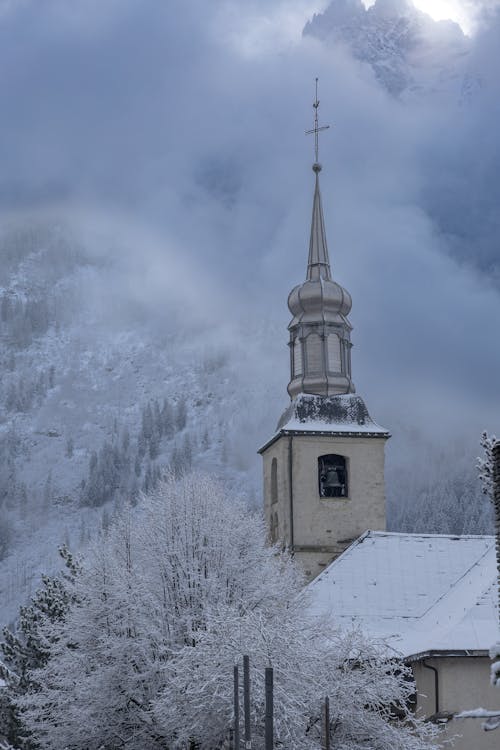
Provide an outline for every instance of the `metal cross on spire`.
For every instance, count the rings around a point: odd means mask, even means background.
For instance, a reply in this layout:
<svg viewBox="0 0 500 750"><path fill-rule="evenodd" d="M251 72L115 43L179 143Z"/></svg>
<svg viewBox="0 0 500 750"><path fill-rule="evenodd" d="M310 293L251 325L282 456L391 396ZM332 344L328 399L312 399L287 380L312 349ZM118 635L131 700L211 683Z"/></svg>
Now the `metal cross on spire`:
<svg viewBox="0 0 500 750"><path fill-rule="evenodd" d="M315 163L313 166L314 171L318 173L321 169L321 165L319 163L319 133L330 128L330 125L323 126L319 127L318 112L320 102L318 98L318 79L316 76L315 83L315 100L313 103L313 107L315 111L314 128L306 131L306 134L315 134Z"/></svg>

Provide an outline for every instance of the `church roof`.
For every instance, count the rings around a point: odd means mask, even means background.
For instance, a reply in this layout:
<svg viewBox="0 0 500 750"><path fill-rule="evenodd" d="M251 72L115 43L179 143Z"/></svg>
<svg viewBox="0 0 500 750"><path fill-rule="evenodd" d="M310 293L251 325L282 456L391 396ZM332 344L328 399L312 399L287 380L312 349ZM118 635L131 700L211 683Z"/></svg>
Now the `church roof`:
<svg viewBox="0 0 500 750"><path fill-rule="evenodd" d="M359 627L367 636L383 640L394 654L409 660L421 658L436 653L474 654L487 652L498 639L498 627L495 538L491 536L449 536L379 532L367 531L307 587L311 615L329 619L335 627L346 628Z"/></svg>

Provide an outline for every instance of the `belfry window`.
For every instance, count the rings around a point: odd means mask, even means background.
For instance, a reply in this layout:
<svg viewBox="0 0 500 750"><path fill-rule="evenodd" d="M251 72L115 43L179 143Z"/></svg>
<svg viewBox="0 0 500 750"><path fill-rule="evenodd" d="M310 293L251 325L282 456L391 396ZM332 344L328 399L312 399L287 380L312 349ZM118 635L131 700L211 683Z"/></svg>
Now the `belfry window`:
<svg viewBox="0 0 500 750"><path fill-rule="evenodd" d="M302 345L301 341L297 338L294 343L293 348L293 355L294 377L302 375L303 371Z"/></svg>
<svg viewBox="0 0 500 750"><path fill-rule="evenodd" d="M317 333L312 333L307 338L307 367L308 373L314 372L315 373L320 373L323 369L323 343L321 338Z"/></svg>
<svg viewBox="0 0 500 750"><path fill-rule="evenodd" d="M341 357L341 353L340 340L338 334L329 334L327 339L328 357L328 368L330 372L342 372Z"/></svg>
<svg viewBox="0 0 500 750"><path fill-rule="evenodd" d="M347 465L346 458L342 456L334 454L331 454L318 457L319 497L348 497L348 484Z"/></svg>

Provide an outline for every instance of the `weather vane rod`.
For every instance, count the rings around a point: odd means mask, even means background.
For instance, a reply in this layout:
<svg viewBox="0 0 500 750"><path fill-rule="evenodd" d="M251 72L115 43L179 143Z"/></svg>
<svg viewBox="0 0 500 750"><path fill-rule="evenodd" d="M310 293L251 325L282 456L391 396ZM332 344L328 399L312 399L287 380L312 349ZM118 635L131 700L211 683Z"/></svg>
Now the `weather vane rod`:
<svg viewBox="0 0 500 750"><path fill-rule="evenodd" d="M313 106L315 113L314 124L314 128L310 130L305 131L307 135L310 134L314 134L315 138L315 167L318 166L319 168L319 133L330 128L330 125L323 126L319 127L318 111L320 103L318 96L318 79L316 76L315 83L315 101L313 102Z"/></svg>

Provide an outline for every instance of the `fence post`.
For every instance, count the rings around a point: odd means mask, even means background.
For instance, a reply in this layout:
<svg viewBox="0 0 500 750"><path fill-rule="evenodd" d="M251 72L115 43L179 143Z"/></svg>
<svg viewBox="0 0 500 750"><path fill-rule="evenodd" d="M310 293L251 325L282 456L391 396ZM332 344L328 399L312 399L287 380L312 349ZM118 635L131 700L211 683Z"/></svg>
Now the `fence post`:
<svg viewBox="0 0 500 750"><path fill-rule="evenodd" d="M324 701L324 704L322 705L321 730L321 742L322 750L330 750L330 714L329 697L327 696Z"/></svg>
<svg viewBox="0 0 500 750"><path fill-rule="evenodd" d="M244 702L244 718L245 750L251 750L252 745L251 740L250 708L250 680L249 657L248 655L244 655L243 660L244 675L243 676Z"/></svg>
<svg viewBox="0 0 500 750"><path fill-rule="evenodd" d="M238 667L236 664L233 671L234 683L233 697L234 701L234 726L233 730L234 750L240 750L240 727L239 704L239 672Z"/></svg>
<svg viewBox="0 0 500 750"><path fill-rule="evenodd" d="M274 743L273 728L273 667L269 667L265 669L265 750L273 750Z"/></svg>

